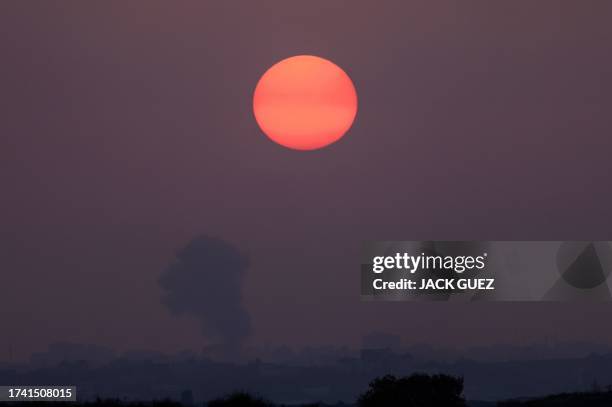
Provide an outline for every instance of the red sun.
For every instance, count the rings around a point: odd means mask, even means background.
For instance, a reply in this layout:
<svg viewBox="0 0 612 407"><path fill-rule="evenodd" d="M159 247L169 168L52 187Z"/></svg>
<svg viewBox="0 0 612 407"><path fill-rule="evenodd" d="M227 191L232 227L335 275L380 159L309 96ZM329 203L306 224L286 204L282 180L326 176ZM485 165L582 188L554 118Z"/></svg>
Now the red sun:
<svg viewBox="0 0 612 407"><path fill-rule="evenodd" d="M352 125L357 112L357 96L355 88L349 76L339 67L330 61L316 56L302 55L285 59L275 64L264 73L256 87L253 99L253 108L256 121L263 132L273 141L288 148L299 150L315 150L331 144L342 138Z"/></svg>

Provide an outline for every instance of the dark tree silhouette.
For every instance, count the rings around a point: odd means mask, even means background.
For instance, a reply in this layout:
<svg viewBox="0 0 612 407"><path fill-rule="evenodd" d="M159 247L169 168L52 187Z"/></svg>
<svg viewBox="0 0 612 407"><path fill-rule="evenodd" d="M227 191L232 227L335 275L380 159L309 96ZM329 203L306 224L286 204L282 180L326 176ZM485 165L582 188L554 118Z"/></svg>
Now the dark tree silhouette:
<svg viewBox="0 0 612 407"><path fill-rule="evenodd" d="M541 398L521 401L503 401L497 403L498 407L608 407L612 406L612 392L586 392L584 393L569 393L553 395Z"/></svg>
<svg viewBox="0 0 612 407"><path fill-rule="evenodd" d="M439 375L415 374L407 377L398 378L389 375L376 379L370 383L369 388L365 393L361 395L358 402L360 407L462 407L467 406L463 397L463 378L455 377L441 374Z"/></svg>
<svg viewBox="0 0 612 407"><path fill-rule="evenodd" d="M273 407L274 404L263 399L251 395L245 392L237 392L229 395L223 398L212 400L208 402L207 406L210 407Z"/></svg>

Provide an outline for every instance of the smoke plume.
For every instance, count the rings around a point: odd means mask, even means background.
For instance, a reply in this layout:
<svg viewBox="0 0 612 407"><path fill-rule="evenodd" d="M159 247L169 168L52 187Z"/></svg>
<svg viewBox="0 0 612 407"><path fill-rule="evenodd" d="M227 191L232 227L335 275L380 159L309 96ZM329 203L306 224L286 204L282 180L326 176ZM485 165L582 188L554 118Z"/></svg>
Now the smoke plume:
<svg viewBox="0 0 612 407"><path fill-rule="evenodd" d="M222 240L206 236L199 236L190 241L185 247L178 251L176 258L162 273L159 283L164 292L162 301L174 315L188 315L199 319L204 334L207 338L229 347L238 347L249 334L251 328L249 315L242 303L242 283L248 264L248 258L232 245Z"/></svg>

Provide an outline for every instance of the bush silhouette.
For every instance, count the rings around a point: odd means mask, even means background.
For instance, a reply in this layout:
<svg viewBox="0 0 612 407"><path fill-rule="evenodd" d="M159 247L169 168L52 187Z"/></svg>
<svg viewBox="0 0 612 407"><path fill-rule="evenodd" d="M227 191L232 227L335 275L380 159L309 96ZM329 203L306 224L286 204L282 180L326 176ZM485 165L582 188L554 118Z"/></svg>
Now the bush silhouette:
<svg viewBox="0 0 612 407"><path fill-rule="evenodd" d="M208 402L207 406L210 407L273 407L274 404L263 399L251 395L245 392L237 392L229 395L223 398L213 400Z"/></svg>
<svg viewBox="0 0 612 407"><path fill-rule="evenodd" d="M612 405L612 392L608 391L609 392L595 392L573 393L567 393L547 396L542 398L520 401L515 400L505 401L498 402L498 407L588 407L608 407Z"/></svg>
<svg viewBox="0 0 612 407"><path fill-rule="evenodd" d="M368 390L360 396L358 403L360 407L462 407L467 406L463 397L463 378L444 375L415 374L410 376L398 378L389 375L376 379L370 383Z"/></svg>

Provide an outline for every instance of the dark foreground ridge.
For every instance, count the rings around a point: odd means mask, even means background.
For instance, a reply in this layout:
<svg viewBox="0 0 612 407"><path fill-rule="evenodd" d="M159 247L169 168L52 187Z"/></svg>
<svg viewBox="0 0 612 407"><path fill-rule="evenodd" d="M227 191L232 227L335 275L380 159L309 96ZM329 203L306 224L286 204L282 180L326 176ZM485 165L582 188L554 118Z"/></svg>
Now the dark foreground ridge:
<svg viewBox="0 0 612 407"><path fill-rule="evenodd" d="M506 401L497 403L497 407L584 407L608 407L612 406L612 392L606 392L574 393L568 393L548 396L543 398L523 401Z"/></svg>
<svg viewBox="0 0 612 407"><path fill-rule="evenodd" d="M399 378L389 375L374 379L369 385L366 391L361 394L357 402L358 407L396 407L425 407L429 406L462 407L467 406L463 394L463 378L440 374L431 375L423 374L412 374L414 375ZM223 397L214 399L203 403L194 403L190 392L186 392L181 403L173 401L131 402L110 399L104 400L99 399L93 402L85 403L70 403L71 406L102 407L109 407L122 405L133 407L172 407L187 406L226 407L275 407L286 406L315 407L332 406L324 403L277 404L260 397L238 391ZM35 402L27 404L31 406L53 405L52 402ZM350 404L338 403L334 407L351 406ZM17 402L12 404L18 406Z"/></svg>
<svg viewBox="0 0 612 407"><path fill-rule="evenodd" d="M341 402L333 404L317 402L313 403L297 403L279 404L247 392L237 391L221 397L201 403L194 402L190 391L184 392L182 402L170 400L158 400L146 402L115 399L98 399L87 402L71 402L67 404L72 407L114 407L118 406L133 407L324 407L607 407L612 406L612 386L605 391L595 389L590 392L567 393L525 400L512 400L493 402L466 401L463 394L463 378L442 374L431 375L419 373L403 377L388 375L374 379L360 396L355 404L348 404ZM29 406L57 406L59 403L34 401L25 404ZM20 406L20 402L0 403L10 406Z"/></svg>
<svg viewBox="0 0 612 407"><path fill-rule="evenodd" d="M333 349L323 349L274 361L264 361L257 359L247 363L215 361L196 355L161 356L144 352L115 358L102 355L98 361L80 361L83 356L95 353L88 348L81 352L61 352L53 358L37 360L29 365L0 367L0 384L25 386L35 384L68 383L78 388L77 395L81 401L116 398L126 401L182 400L182 392L191 391L193 401L200 403L238 390L262 396L277 403L296 404L318 401L332 405L339 402L354 403L373 379L390 374L399 377L405 377L417 372L432 374L445 374L464 378L464 394L466 399L492 401L516 399L533 399L561 393L591 391L593 383L612 384L612 353L597 354L581 357L549 357L538 360L530 359L504 360L513 358L512 354L499 355L501 351L494 348L496 357L506 358L501 361L476 360L467 358L445 361L430 360L429 354L422 355L383 349L363 349L358 353ZM66 360L67 356L73 355L73 360ZM452 359L442 354L441 359Z"/></svg>

